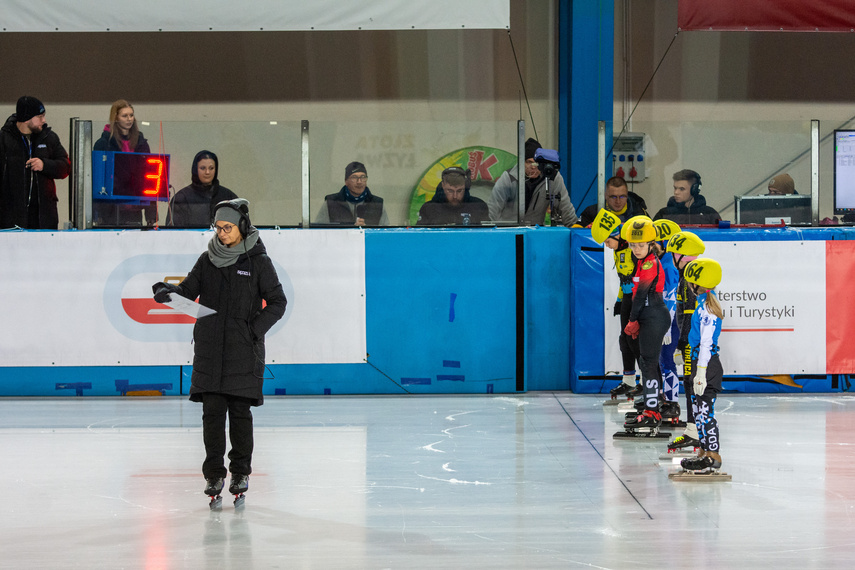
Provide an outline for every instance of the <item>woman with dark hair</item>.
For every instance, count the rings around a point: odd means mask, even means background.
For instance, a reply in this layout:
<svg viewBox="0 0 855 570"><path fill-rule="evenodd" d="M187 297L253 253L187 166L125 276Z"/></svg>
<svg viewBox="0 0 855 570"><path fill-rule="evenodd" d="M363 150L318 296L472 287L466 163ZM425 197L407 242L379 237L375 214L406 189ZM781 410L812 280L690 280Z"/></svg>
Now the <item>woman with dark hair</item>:
<svg viewBox="0 0 855 570"><path fill-rule="evenodd" d="M132 105L126 100L121 99L114 102L111 107L109 117L109 123L105 126L100 139L94 144L94 150L99 151L126 152L151 153L148 142L139 130Z"/></svg>
<svg viewBox="0 0 855 570"><path fill-rule="evenodd" d="M207 150L202 150L196 154L191 167L191 184L178 191L170 202L166 225L171 226L189 228L206 228L211 225L214 206L223 201L237 199L237 195L229 189L219 184L218 175L218 159L216 154Z"/></svg>

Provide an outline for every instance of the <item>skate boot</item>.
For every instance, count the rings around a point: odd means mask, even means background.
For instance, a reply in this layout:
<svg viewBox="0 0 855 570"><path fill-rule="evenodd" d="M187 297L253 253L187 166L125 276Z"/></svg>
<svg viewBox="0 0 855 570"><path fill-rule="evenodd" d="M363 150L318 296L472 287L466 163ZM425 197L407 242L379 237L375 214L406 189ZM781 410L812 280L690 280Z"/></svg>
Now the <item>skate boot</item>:
<svg viewBox="0 0 855 570"><path fill-rule="evenodd" d="M700 444L699 440L682 433L681 435L675 438L668 446L668 453L671 454L680 452L684 450L693 452L698 449Z"/></svg>
<svg viewBox="0 0 855 570"><path fill-rule="evenodd" d="M718 453L706 451L703 455L696 458L686 458L681 461L681 467L686 470L698 475L707 475L718 471L722 464L721 457Z"/></svg>
<svg viewBox="0 0 855 570"><path fill-rule="evenodd" d="M625 429L654 428L658 428L661 422L661 415L659 412L652 410L645 410L633 418L626 421L624 425Z"/></svg>
<svg viewBox="0 0 855 570"><path fill-rule="evenodd" d="M663 423L665 423L672 427L686 427L686 422L680 421L680 416L681 410L678 402L665 401L661 405L661 412Z"/></svg>
<svg viewBox="0 0 855 570"><path fill-rule="evenodd" d="M222 503L222 498L220 494L224 486L224 479L216 477L214 478L207 478L204 493L211 498L209 506L212 510L216 510L220 508Z"/></svg>
<svg viewBox="0 0 855 570"><path fill-rule="evenodd" d="M229 492L235 496L234 503L235 508L239 508L243 506L245 502L245 493L248 489L248 482L249 476L245 475L232 473L229 488Z"/></svg>
<svg viewBox="0 0 855 570"><path fill-rule="evenodd" d="M615 399L626 397L630 400L633 398L628 397L628 393L636 389L634 385L629 385L623 382L621 382L618 386L610 391L610 395L612 400L617 400Z"/></svg>
<svg viewBox="0 0 855 570"><path fill-rule="evenodd" d="M639 383L630 391L625 395L630 399L640 398L643 394L643 386Z"/></svg>

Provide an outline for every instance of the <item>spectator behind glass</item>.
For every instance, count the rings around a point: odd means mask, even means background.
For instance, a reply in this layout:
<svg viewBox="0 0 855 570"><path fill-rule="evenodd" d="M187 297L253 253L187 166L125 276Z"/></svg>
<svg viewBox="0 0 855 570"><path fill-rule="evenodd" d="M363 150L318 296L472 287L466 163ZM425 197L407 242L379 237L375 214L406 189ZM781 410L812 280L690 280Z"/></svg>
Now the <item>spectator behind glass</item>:
<svg viewBox="0 0 855 570"><path fill-rule="evenodd" d="M654 220L668 219L673 221L681 226L686 225L717 224L722 218L714 208L707 206L705 197L700 194L701 178L697 172L685 168L673 174L673 195L668 201L667 206L663 208L655 215Z"/></svg>
<svg viewBox="0 0 855 570"><path fill-rule="evenodd" d="M617 176L608 179L605 185L605 209L610 212L615 213L621 222L625 222L630 218L640 215L648 215L645 201L638 194L629 191L628 186L624 178ZM599 212L597 205L593 204L582 211L579 223L582 227L590 226Z"/></svg>
<svg viewBox="0 0 855 570"><path fill-rule="evenodd" d="M547 195L547 183L535 159L535 152L542 147L537 140L530 138L525 143L525 183L524 187L525 209L523 224L543 225L550 201ZM494 186L488 201L488 207L491 220L498 222L518 221L516 166L502 173ZM559 171L554 180L549 181L549 191L557 200L563 226L570 227L577 222L578 218L569 196L562 176ZM556 219L555 212L551 218Z"/></svg>
<svg viewBox="0 0 855 570"><path fill-rule="evenodd" d="M130 152L151 153L148 142L139 130L132 105L125 100L121 99L114 102L111 107L109 117L109 124L105 125L101 136L94 146L94 151Z"/></svg>
<svg viewBox="0 0 855 570"><path fill-rule="evenodd" d="M770 180L768 184L768 195L784 195L799 194L796 190L793 178L787 173L783 173L777 175Z"/></svg>
<svg viewBox="0 0 855 570"><path fill-rule="evenodd" d="M191 184L178 191L170 202L167 217L166 225L185 228L206 228L211 226L214 208L220 202L239 198L234 192L218 183L218 158L216 154L208 150L202 150L195 155L191 168Z"/></svg>
<svg viewBox="0 0 855 570"><path fill-rule="evenodd" d="M314 223L353 226L386 226L390 224L382 198L373 194L367 186L368 175L365 164L355 161L347 165L345 171L345 185L336 193L327 195Z"/></svg>
<svg viewBox="0 0 855 570"><path fill-rule="evenodd" d="M489 221L489 211L486 203L479 198L470 195L469 182L469 172L458 166L452 166L443 171L441 181L432 199L421 206L417 226L474 225L479 226L485 221Z"/></svg>

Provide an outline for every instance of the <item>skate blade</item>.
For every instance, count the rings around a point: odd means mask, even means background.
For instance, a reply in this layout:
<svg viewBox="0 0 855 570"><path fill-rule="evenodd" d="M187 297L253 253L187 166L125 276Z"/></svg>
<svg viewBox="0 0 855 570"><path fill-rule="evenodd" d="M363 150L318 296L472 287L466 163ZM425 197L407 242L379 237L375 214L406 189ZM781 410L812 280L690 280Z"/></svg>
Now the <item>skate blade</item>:
<svg viewBox="0 0 855 570"><path fill-rule="evenodd" d="M663 418L662 423L662 427L666 426L674 428L685 428L687 424L685 421L675 420L677 421L667 420Z"/></svg>
<svg viewBox="0 0 855 570"><path fill-rule="evenodd" d="M621 402L620 400L614 399L604 400L603 405L604 407L609 406L618 406Z"/></svg>
<svg viewBox="0 0 855 570"><path fill-rule="evenodd" d="M680 459L697 457L697 451L682 450L679 450L668 453L659 455L660 460Z"/></svg>
<svg viewBox="0 0 855 570"><path fill-rule="evenodd" d="M728 473L717 471L713 471L709 473L697 473L684 470L682 470L673 473L669 473L668 477L672 480L679 481L707 482L732 481L732 476Z"/></svg>
<svg viewBox="0 0 855 570"><path fill-rule="evenodd" d="M632 401L622 401L617 406L617 411L622 412L634 411L635 407Z"/></svg>
<svg viewBox="0 0 855 570"><path fill-rule="evenodd" d="M234 504L235 509L240 509L244 507L246 498L244 494L239 494L241 495L235 495Z"/></svg>
<svg viewBox="0 0 855 570"><path fill-rule="evenodd" d="M219 496L211 497L209 505L210 510L214 511L218 511L222 509L222 497L218 495Z"/></svg>
<svg viewBox="0 0 855 570"><path fill-rule="evenodd" d="M670 433L663 433L659 432L655 433L649 428L643 428L635 431L622 431L616 432L613 436L614 439L670 439Z"/></svg>

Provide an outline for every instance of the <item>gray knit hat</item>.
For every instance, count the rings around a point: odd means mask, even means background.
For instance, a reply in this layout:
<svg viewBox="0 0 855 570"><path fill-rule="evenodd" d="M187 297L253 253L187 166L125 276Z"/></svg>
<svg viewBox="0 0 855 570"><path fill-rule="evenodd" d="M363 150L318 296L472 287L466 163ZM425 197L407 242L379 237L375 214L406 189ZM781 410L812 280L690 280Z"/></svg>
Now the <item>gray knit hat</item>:
<svg viewBox="0 0 855 570"><path fill-rule="evenodd" d="M246 217L247 221L247 226L249 226L248 208L249 204L248 200L241 198L219 202L215 207L215 215L214 222L222 221L230 223L235 225L239 225L242 217Z"/></svg>

